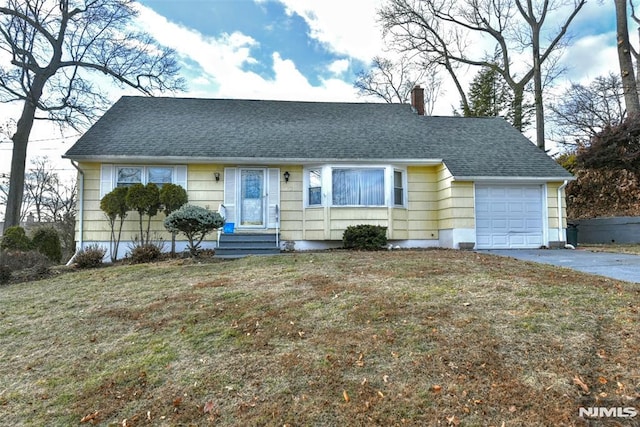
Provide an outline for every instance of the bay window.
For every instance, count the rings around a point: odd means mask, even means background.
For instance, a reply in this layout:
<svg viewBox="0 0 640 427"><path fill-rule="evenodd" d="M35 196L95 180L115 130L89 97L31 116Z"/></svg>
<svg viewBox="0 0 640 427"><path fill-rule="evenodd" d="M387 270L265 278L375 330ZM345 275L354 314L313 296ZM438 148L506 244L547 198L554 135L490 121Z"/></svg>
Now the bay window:
<svg viewBox="0 0 640 427"><path fill-rule="evenodd" d="M405 206L406 200L406 170L392 167L393 166L336 166L327 165L306 168L304 176L305 194L305 206L312 207L328 206L341 207L374 207L393 206L400 207Z"/></svg>
<svg viewBox="0 0 640 427"><path fill-rule="evenodd" d="M384 169L367 169L361 168L339 169L337 168L332 170L332 184L333 206L382 206L385 204L384 183Z"/></svg>

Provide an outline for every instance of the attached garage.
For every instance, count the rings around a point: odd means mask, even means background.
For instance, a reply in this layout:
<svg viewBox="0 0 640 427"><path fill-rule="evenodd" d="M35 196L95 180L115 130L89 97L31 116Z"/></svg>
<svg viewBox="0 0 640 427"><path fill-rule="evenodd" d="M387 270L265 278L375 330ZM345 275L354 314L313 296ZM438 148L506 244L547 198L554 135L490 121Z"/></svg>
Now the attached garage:
<svg viewBox="0 0 640 427"><path fill-rule="evenodd" d="M489 185L475 184L476 248L481 249L515 249L538 248L544 244L544 187L540 185Z"/></svg>

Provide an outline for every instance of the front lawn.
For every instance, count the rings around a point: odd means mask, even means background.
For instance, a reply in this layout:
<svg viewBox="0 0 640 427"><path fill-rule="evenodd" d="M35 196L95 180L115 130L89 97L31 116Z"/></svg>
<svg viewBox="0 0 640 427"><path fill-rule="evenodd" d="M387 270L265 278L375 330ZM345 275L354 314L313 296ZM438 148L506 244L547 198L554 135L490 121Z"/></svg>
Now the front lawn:
<svg viewBox="0 0 640 427"><path fill-rule="evenodd" d="M0 286L0 425L275 425L478 425L511 426L588 425L578 414L580 406L639 407L640 388L640 286L492 255L446 250L363 253L341 251L262 257L199 264L184 260L68 273L48 280Z"/></svg>

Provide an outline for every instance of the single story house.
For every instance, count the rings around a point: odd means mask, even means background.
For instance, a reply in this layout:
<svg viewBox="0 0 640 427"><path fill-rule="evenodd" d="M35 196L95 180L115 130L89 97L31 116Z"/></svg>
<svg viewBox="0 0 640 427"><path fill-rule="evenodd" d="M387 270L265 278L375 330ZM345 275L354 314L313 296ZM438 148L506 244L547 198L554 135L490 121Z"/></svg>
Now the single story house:
<svg viewBox="0 0 640 427"><path fill-rule="evenodd" d="M566 228L564 188L571 175L502 118L425 117L423 89L415 87L411 105L372 103L302 102L219 99L204 99L126 96L117 101L64 155L79 169L80 207L76 237L80 246L96 242L108 248L109 226L99 206L101 198L115 187L135 182L176 183L186 188L191 203L222 212L236 234L251 233L278 234L277 244L301 250L339 246L347 225L370 224L386 226L391 244L404 247L536 248L542 246L564 245ZM124 253L137 228L137 214L131 213L126 221L121 248ZM156 218L154 228L163 234L162 213ZM218 239L214 234L206 245L216 247Z"/></svg>

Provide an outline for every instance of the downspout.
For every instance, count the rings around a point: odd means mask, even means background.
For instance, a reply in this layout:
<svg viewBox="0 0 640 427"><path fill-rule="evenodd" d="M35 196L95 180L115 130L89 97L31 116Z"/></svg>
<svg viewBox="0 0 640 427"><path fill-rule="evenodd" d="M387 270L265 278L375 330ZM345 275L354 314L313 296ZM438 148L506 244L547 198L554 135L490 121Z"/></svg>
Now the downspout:
<svg viewBox="0 0 640 427"><path fill-rule="evenodd" d="M562 222L562 190L567 186L569 181L564 179L564 183L560 186L558 187L557 194L557 199L558 207L557 205L558 213L558 240L562 242L562 229L563 231ZM566 235L564 241L566 242Z"/></svg>
<svg viewBox="0 0 640 427"><path fill-rule="evenodd" d="M84 171L80 168L78 164L71 160L71 164L79 173L80 177L78 185L78 195L79 203L78 208L79 222L79 226L78 247L76 251L69 261L67 262L67 266L71 265L75 259L77 255L83 248L83 241L84 219Z"/></svg>

